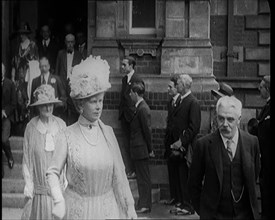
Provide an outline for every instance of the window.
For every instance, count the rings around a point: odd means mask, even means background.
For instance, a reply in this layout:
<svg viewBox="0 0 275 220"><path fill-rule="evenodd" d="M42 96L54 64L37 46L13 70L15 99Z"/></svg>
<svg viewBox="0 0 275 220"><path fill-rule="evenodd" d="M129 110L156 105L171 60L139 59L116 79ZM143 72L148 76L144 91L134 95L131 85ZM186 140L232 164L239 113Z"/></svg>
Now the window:
<svg viewBox="0 0 275 220"><path fill-rule="evenodd" d="M155 8L156 3L155 0L133 0L129 2L129 7L130 11L129 15L130 17L129 19L130 23L129 28L130 26L130 34L155 34L156 32L156 6Z"/></svg>

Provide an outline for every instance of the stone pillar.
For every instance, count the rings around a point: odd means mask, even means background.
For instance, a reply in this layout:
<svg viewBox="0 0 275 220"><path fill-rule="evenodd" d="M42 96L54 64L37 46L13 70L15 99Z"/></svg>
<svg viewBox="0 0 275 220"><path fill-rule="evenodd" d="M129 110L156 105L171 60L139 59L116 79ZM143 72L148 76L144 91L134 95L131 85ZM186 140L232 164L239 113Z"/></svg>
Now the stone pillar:
<svg viewBox="0 0 275 220"><path fill-rule="evenodd" d="M212 89L216 89L218 85L214 79L213 70L213 52L210 40L210 5L208 0L190 0L189 2L185 1L175 1L166 1L166 31L164 40L162 46L161 71L161 75L181 74L185 73L190 75L193 79L193 91L199 93L208 92Z"/></svg>
<svg viewBox="0 0 275 220"><path fill-rule="evenodd" d="M93 13L88 12L88 27L92 26L92 30L88 32L89 36L88 47L92 54L98 56L99 54L102 58L107 60L110 66L111 74L119 73L120 65L118 45L116 39L116 23L117 5L117 1L88 1L88 8ZM93 34L95 34L94 39L91 39Z"/></svg>

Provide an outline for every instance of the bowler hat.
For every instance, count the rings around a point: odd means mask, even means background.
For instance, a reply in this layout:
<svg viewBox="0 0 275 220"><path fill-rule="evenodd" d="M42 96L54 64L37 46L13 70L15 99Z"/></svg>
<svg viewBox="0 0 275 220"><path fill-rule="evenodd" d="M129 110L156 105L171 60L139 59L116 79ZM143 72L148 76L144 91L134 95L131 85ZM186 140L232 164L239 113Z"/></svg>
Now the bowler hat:
<svg viewBox="0 0 275 220"><path fill-rule="evenodd" d="M63 101L61 101L54 97L56 96L55 95L54 89L51 85L43 84L37 88L34 92L33 94L35 101L34 103L29 106L35 106L47 104L61 103Z"/></svg>
<svg viewBox="0 0 275 220"><path fill-rule="evenodd" d="M215 97L219 98L225 96L232 96L233 94L233 89L228 84L221 82L223 83L219 83L219 90L211 90L211 92Z"/></svg>
<svg viewBox="0 0 275 220"><path fill-rule="evenodd" d="M17 31L18 34L30 34L32 32L28 23L26 22L25 22L21 24L21 26Z"/></svg>

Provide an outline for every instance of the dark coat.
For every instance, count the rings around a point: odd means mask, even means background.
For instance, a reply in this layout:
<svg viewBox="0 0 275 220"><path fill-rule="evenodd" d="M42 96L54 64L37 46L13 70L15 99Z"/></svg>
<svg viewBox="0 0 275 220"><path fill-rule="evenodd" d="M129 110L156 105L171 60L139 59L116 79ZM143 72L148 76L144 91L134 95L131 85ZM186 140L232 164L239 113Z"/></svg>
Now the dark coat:
<svg viewBox="0 0 275 220"><path fill-rule="evenodd" d="M142 101L141 101L137 107L136 111L130 125L131 126L130 143L130 154L132 159L135 160L149 158L149 154L152 150L151 135L151 120L150 109L149 107L144 100Z"/></svg>
<svg viewBox="0 0 275 220"><path fill-rule="evenodd" d="M55 71L55 68L57 56L59 49L59 47L55 40L51 39L47 47L45 48L43 45L43 40L38 41L37 44L39 56L41 58L43 56L47 57L49 61L50 65L52 71Z"/></svg>
<svg viewBox="0 0 275 220"><path fill-rule="evenodd" d="M16 95L15 86L13 82L9 79L8 78L4 78L2 86L2 110L5 110L5 112L8 118L12 121L14 121L14 111L16 107Z"/></svg>
<svg viewBox="0 0 275 220"><path fill-rule="evenodd" d="M55 92L55 97L63 101L64 102L66 102L66 95L65 90L61 81L59 77L55 75L51 74L49 74L48 80L47 84L51 85L54 88ZM41 75L33 79L32 83L31 92L31 105L34 101L33 93L41 84Z"/></svg>
<svg viewBox="0 0 275 220"><path fill-rule="evenodd" d="M175 141L175 139L173 137L173 129L175 122L177 119L178 118L174 117L176 110L180 105L181 96L179 95L173 107L172 104L173 98L168 102L167 107L168 112L167 117L167 123L164 142L165 147L164 158L168 158L171 152L170 145L174 143Z"/></svg>
<svg viewBox="0 0 275 220"><path fill-rule="evenodd" d="M167 131L166 136L166 145L170 145L175 142L179 140L180 137L182 144L182 145L187 151L188 147L188 146L192 146L195 141L200 130L201 119L201 115L200 106L197 99L191 93L186 97L182 100L178 107L177 107L173 113L170 118L171 122L169 125L169 131Z"/></svg>
<svg viewBox="0 0 275 220"><path fill-rule="evenodd" d="M192 163L190 169L190 174L188 184L188 190L189 190L192 202L196 211L200 216L201 219L210 219L214 217L219 204L220 197L222 192L223 175L222 148L224 145L222 139L218 130L216 132L205 136L197 140L194 150ZM257 195L256 194L256 181L258 177L260 169L260 154L258 141L256 137L240 130L239 131L240 150L242 161L242 166L244 177L245 187L247 190L249 195L250 205L255 219L259 218Z"/></svg>
<svg viewBox="0 0 275 220"><path fill-rule="evenodd" d="M133 84L135 82L143 82L141 78L135 73L134 73L131 78L128 84L127 81L127 76L124 76L122 79L122 85L120 98L119 113L119 120L121 120L123 116L129 124L133 118L135 110L136 109L134 103L133 103L129 94L130 94L131 84Z"/></svg>

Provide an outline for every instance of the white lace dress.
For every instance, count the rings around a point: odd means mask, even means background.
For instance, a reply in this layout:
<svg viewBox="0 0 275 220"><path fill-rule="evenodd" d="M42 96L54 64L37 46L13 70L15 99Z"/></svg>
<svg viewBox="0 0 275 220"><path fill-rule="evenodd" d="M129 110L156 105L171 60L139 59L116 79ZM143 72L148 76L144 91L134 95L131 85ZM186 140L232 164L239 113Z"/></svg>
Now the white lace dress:
<svg viewBox="0 0 275 220"><path fill-rule="evenodd" d="M59 152L54 155L52 163L47 173L48 179L51 186L55 186L55 179L66 162L67 166L67 171L66 176L68 181L68 185L65 191L64 196L66 207L66 212L65 219L91 219L126 218L135 215L133 198L130 189L128 181L125 174L120 152L116 149L118 146L111 128L106 126L101 122L94 124L91 130L88 128L86 119L81 116L77 122L69 127L61 134L57 140L57 145L60 146ZM90 133L92 129L94 132Z"/></svg>

